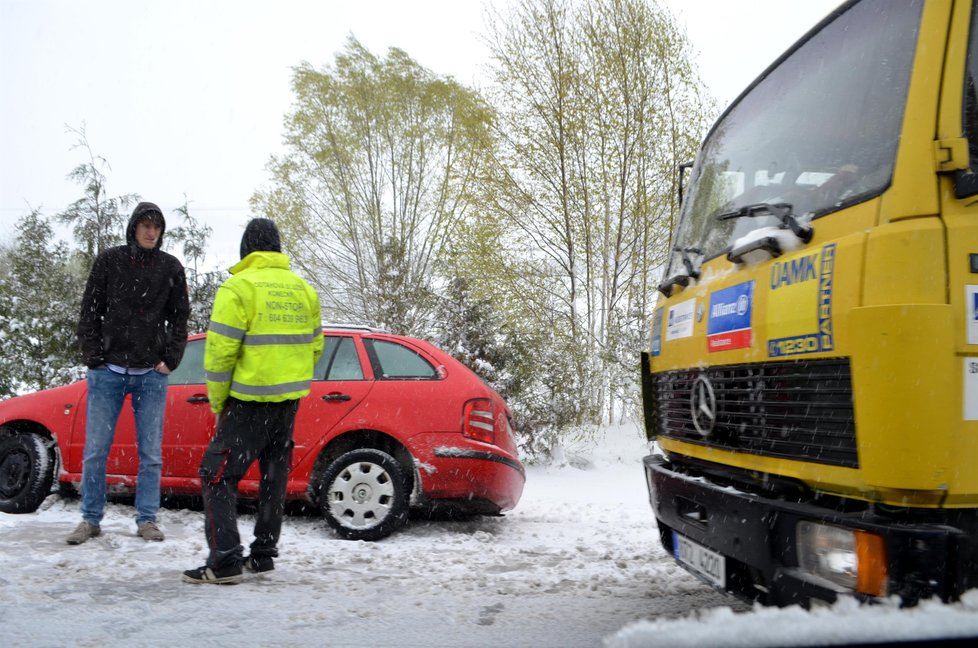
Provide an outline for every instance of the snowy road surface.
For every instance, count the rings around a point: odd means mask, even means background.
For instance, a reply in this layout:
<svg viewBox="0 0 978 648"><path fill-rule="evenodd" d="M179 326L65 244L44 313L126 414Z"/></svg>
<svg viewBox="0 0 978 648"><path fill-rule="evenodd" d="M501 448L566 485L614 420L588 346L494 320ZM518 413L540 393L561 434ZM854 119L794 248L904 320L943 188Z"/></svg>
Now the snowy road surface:
<svg viewBox="0 0 978 648"><path fill-rule="evenodd" d="M674 565L661 550L655 533L640 462L645 447L637 435L627 438L628 454L620 464L615 456L586 470L574 468L530 468L525 492L519 507L502 518L477 518L471 521L414 521L406 530L378 543L342 541L331 535L316 515L287 517L275 572L249 576L241 586L186 585L179 579L181 571L204 563L203 513L194 510L164 509L159 520L168 538L162 543L147 543L134 535L133 508L119 503L110 504L100 537L79 546L68 546L63 540L79 520L78 501L51 496L35 515L0 515L0 635L5 645L187 645L474 646L595 646L630 622L662 616L681 616L696 608L739 605L731 599L715 593ZM252 517L243 515L239 526L246 543L251 540Z"/></svg>
<svg viewBox="0 0 978 648"><path fill-rule="evenodd" d="M331 535L316 515L293 515L286 519L275 572L249 576L238 586L191 585L180 582L181 571L204 563L203 514L198 510L167 508L160 514L167 541L149 544L134 535L133 508L121 503L109 504L101 536L77 547L63 541L79 520L78 500L50 496L36 514L0 516L0 646L391 646L512 647L732 645L825 645L847 638L978 636L978 591L956 606L931 605L908 612L885 606L859 607L849 602L811 613L798 609L755 609L706 588L663 553L656 536L641 467L645 446L632 427L609 434L591 454L594 463L585 468L530 468L522 502L505 517L459 522L414 522L405 530L377 543L342 541ZM253 518L243 514L239 524L245 543L250 542Z"/></svg>

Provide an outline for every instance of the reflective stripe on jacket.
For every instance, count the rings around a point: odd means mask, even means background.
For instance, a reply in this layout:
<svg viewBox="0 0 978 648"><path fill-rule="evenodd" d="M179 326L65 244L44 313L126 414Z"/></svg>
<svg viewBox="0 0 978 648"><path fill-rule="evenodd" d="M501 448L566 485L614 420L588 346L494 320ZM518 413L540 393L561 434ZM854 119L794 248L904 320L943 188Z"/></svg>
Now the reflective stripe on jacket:
<svg viewBox="0 0 978 648"><path fill-rule="evenodd" d="M247 401L277 402L301 398L308 394L315 364L323 350L319 299L315 289L291 271L288 256L275 252L253 252L229 270L233 275L220 286L215 297L205 348L204 366L211 409L216 413L223 411L228 396Z"/></svg>

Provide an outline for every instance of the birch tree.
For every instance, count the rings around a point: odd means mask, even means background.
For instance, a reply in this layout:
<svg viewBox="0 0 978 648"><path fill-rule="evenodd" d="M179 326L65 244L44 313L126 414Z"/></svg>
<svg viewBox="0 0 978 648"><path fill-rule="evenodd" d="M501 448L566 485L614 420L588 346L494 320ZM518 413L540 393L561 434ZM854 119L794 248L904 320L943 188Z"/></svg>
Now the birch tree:
<svg viewBox="0 0 978 648"><path fill-rule="evenodd" d="M634 391L637 356L646 338L657 279L667 254L669 224L677 210L674 166L693 157L712 110L690 63L689 44L669 14L648 0L522 0L508 16L496 15L492 20L490 41L495 71L492 101L499 114L500 151L486 196L491 200L510 257L498 259L506 268L491 279L505 284L505 294L520 295L526 306L523 315L541 326L553 325L556 362L566 365L558 372L571 379L553 383L557 392L570 391L574 397L553 393L554 402L572 403L572 427L611 421L620 415Z"/></svg>

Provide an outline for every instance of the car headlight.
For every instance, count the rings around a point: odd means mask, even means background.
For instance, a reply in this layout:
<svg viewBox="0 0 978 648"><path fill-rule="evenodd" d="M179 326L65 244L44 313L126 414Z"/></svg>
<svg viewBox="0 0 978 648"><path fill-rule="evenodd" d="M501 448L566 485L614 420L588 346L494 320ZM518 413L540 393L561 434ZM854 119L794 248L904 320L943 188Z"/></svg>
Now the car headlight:
<svg viewBox="0 0 978 648"><path fill-rule="evenodd" d="M807 521L797 523L796 534L797 551L801 570L829 581L842 589L874 596L886 596L887 564L884 538L878 534Z"/></svg>

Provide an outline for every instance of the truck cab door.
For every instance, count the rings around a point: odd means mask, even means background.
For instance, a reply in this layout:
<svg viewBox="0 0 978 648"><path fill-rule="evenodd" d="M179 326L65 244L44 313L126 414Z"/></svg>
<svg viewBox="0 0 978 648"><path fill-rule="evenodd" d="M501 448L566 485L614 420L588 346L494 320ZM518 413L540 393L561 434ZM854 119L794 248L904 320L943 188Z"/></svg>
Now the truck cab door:
<svg viewBox="0 0 978 648"><path fill-rule="evenodd" d="M941 94L938 136L935 146L936 162L941 184L942 217L946 231L948 300L955 322L954 347L957 358L957 370L962 378L962 414L965 421L978 421L978 12L972 2L957 2L954 6L949 36Z"/></svg>

